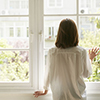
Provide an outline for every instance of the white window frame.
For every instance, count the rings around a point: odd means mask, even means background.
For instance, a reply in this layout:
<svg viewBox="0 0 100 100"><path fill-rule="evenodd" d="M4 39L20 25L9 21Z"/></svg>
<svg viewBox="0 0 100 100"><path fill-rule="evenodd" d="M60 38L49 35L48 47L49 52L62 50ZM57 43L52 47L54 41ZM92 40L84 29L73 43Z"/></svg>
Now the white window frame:
<svg viewBox="0 0 100 100"><path fill-rule="evenodd" d="M29 82L0 82L0 91L2 92L4 91L9 92L9 88L10 90L10 92L23 91L23 92L28 91L34 91L34 90L42 88L41 86L44 85L39 81L41 81L43 77L38 73L42 73L42 68L39 67L42 65L43 65L41 60L39 59L43 58L42 53L44 51L40 49L44 46L42 46L38 45L42 43L40 43L42 39L43 38L41 38L43 30L43 17L40 16L43 14L43 1L41 0L29 0L29 15L0 15L0 17L29 17L29 38L30 38L29 40L30 44L29 42L30 48L28 49L0 49L3 51L8 51L21 50L19 51L23 50L27 50L25 51L29 50L29 56L30 54L29 61L30 61L29 76L30 77ZM42 9L41 11L39 10ZM36 26L39 25L38 27Z"/></svg>
<svg viewBox="0 0 100 100"><path fill-rule="evenodd" d="M16 92L17 90L17 92L22 91L20 92L25 91L23 92L28 91L32 91L32 92L36 90L42 89L43 87L43 64L44 64L43 60L44 50L48 50L43 47L44 45L44 37L43 33L44 27L43 23L44 19L43 17L46 16L60 16L58 15L66 17L67 16L76 16L77 27L79 27L79 17L82 16L100 16L100 14L79 14L79 0L76 0L76 5L77 9L76 14L48 14L50 15L46 14L43 14L43 0L29 0L29 15L0 15L0 17L29 17L29 31L30 45L29 43L30 47L30 51L29 49L6 49L7 50L29 50L30 52L29 51L30 59L29 57L30 61L30 69L29 73L30 75L30 79L29 83L25 82L24 83L18 82L11 82L7 83L3 82L0 83L0 90L1 92L6 91L10 92L9 91L10 88L10 91ZM86 82L87 89L88 93L100 93L100 83L96 82L95 83L91 82L92 83ZM1 49L4 50L5 50L5 49Z"/></svg>

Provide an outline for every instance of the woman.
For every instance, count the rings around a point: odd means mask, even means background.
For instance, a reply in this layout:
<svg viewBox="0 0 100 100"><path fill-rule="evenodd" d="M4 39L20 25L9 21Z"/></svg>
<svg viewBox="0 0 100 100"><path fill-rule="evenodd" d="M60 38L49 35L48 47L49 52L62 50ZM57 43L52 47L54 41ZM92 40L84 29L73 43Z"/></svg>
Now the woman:
<svg viewBox="0 0 100 100"><path fill-rule="evenodd" d="M44 86L45 91L37 91L33 94L36 97L47 94L49 85L50 85L51 91L52 89L53 100L86 100L85 89L86 88L85 83L83 79L84 78L88 78L92 73L91 63L96 56L100 53L97 53L99 49L99 48L96 47L91 50L89 50L89 56L86 50L82 47L78 46L79 39L78 34L77 28L75 23L73 20L69 19L63 19L60 24L59 27L59 28L56 41L55 43L56 47L50 49L48 53L47 60L47 64L45 73Z"/></svg>

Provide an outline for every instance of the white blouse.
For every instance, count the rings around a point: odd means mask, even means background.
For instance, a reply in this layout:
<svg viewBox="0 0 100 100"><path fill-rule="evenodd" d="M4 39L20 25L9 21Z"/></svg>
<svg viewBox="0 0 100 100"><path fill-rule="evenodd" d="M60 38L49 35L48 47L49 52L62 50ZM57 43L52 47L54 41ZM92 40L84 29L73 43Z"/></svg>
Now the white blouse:
<svg viewBox="0 0 100 100"><path fill-rule="evenodd" d="M55 47L50 49L48 53L47 60L47 65L45 70L44 85L44 89L47 90L48 90L49 84L52 91L53 99L54 100L86 100L86 95L84 95L86 86L85 85L83 78L85 78L89 77L92 73L91 63L87 52L85 49L79 46L75 46L77 47L73 47L65 49L60 49Z"/></svg>

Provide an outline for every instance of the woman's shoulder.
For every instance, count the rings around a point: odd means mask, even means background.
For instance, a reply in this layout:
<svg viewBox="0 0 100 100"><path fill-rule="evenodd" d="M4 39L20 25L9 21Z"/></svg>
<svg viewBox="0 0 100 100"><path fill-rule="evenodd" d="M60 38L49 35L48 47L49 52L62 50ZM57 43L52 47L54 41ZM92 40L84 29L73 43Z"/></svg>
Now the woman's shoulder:
<svg viewBox="0 0 100 100"><path fill-rule="evenodd" d="M82 53L83 54L87 52L87 49L83 47L79 46L78 47L77 45L76 50Z"/></svg>
<svg viewBox="0 0 100 100"><path fill-rule="evenodd" d="M76 46L76 49L78 49L82 51L86 51L86 49L81 46Z"/></svg>
<svg viewBox="0 0 100 100"><path fill-rule="evenodd" d="M57 47L51 47L49 50L49 52L50 54L55 52L57 49Z"/></svg>
<svg viewBox="0 0 100 100"><path fill-rule="evenodd" d="M84 50L86 53L86 49L80 46L73 46L75 47L68 48L67 51L70 52L76 53L79 54L83 54Z"/></svg>
<svg viewBox="0 0 100 100"><path fill-rule="evenodd" d="M72 52L81 53L86 52L88 51L84 48L80 46L76 46L74 47L63 49L62 49L55 47L50 48L49 51L50 54L54 53L63 52Z"/></svg>

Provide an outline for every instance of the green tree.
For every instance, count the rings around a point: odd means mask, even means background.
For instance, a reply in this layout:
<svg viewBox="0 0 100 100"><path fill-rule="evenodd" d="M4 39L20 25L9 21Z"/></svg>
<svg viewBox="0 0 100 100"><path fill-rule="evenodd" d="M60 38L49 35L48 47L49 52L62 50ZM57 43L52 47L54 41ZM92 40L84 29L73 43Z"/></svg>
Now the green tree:
<svg viewBox="0 0 100 100"><path fill-rule="evenodd" d="M100 19L95 18L97 19L95 19L93 16L90 21L92 20L93 23L96 23L97 30L93 31L95 32L87 31L86 32L83 28L83 33L82 33L84 38L82 39L80 39L80 41L79 45L85 47L85 48L89 48L96 47L94 46L100 47L100 29L99 31L100 25ZM91 82L100 81L100 55L98 55L94 60L92 64L92 66L93 74L87 79L89 80L85 80Z"/></svg>
<svg viewBox="0 0 100 100"><path fill-rule="evenodd" d="M20 51L0 51L0 81L28 81L29 79L29 62L27 61L22 62L23 57L20 53ZM10 46L7 42L7 40L3 39L1 39L0 42L0 46L1 50L3 48L12 48L12 46Z"/></svg>

